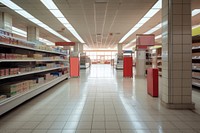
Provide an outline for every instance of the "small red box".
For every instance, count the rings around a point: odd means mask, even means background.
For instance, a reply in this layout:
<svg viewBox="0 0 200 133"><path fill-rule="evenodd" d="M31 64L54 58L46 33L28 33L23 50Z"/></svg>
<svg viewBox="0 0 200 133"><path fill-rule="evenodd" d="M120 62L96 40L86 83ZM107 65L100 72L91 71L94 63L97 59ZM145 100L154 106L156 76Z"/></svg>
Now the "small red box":
<svg viewBox="0 0 200 133"><path fill-rule="evenodd" d="M158 69L156 68L148 68L147 71L147 89L149 94L154 97L158 97Z"/></svg>

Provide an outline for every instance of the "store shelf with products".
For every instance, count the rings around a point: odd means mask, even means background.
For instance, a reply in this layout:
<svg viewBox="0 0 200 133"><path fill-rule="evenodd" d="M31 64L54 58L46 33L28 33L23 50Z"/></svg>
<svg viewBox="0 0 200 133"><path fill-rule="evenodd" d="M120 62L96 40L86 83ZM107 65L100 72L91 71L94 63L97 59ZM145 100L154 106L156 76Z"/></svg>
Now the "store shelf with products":
<svg viewBox="0 0 200 133"><path fill-rule="evenodd" d="M193 44L192 45L192 85L196 87L200 87L200 39L197 37L193 36L192 39Z"/></svg>
<svg viewBox="0 0 200 133"><path fill-rule="evenodd" d="M2 61L0 58L0 62L64 62L67 60L39 60L31 59L17 60L18 59L14 60L9 59L11 60L6 60L2 59Z"/></svg>
<svg viewBox="0 0 200 133"><path fill-rule="evenodd" d="M57 47L53 47L55 48L46 45L34 43L34 42L27 41L17 38L13 37L13 34L5 30L1 29L0 30L0 41L1 47L8 48L14 48L27 50L31 51L35 51L44 53L48 53L60 55L66 55L66 51L61 48Z"/></svg>
<svg viewBox="0 0 200 133"><path fill-rule="evenodd" d="M123 70L123 54L116 54L116 56L114 62L114 67L118 70Z"/></svg>
<svg viewBox="0 0 200 133"><path fill-rule="evenodd" d="M162 49L161 45L156 45L152 47L151 46L149 50L151 51L152 64L152 68L158 68L159 70L159 76L162 76L162 55L161 57L162 53Z"/></svg>
<svg viewBox="0 0 200 133"><path fill-rule="evenodd" d="M12 109L17 106L24 102L41 93L55 85L69 77L69 76L70 75L66 74L64 75L63 75L57 78L52 79L52 80L41 83L32 87L32 88L25 90L25 89L19 93L14 95L15 96L12 96L8 98L7 99L6 95L1 95L0 98L0 115L1 115Z"/></svg>
<svg viewBox="0 0 200 133"><path fill-rule="evenodd" d="M0 87L1 85L0 92L0 115L6 112L22 103L62 81L65 79L69 78L69 57L66 52L60 48L51 48L50 46L37 44L25 41L15 38L8 32L0 30Z"/></svg>
<svg viewBox="0 0 200 133"><path fill-rule="evenodd" d="M66 67L54 67L56 68L51 68L42 70L34 71L21 73L15 72L17 73L12 75L6 76L0 76L0 80L5 79L16 77L27 75L35 74L38 73L50 71L59 69L68 68Z"/></svg>
<svg viewBox="0 0 200 133"><path fill-rule="evenodd" d="M81 53L80 56L80 69L86 69L90 67L91 65L91 61L89 57L88 56L87 57L85 53Z"/></svg>

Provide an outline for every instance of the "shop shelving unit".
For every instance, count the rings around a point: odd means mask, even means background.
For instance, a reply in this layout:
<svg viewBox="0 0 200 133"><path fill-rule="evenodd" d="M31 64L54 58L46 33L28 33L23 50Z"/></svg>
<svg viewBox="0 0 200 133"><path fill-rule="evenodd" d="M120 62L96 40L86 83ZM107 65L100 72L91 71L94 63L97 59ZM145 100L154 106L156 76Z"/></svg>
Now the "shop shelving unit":
<svg viewBox="0 0 200 133"><path fill-rule="evenodd" d="M69 78L69 57L66 52L59 49L49 49L48 46L40 46L48 49L40 49L39 44L31 43L32 42L23 41L23 44L29 43L30 45L26 46L22 45L17 38L12 37L12 34L2 30L0 30L0 75L0 87L1 85L0 92L0 115L1 115L14 108L24 102L43 92L48 89L62 81ZM13 84L20 84L24 83L23 89L17 88L19 91L16 91L13 95L11 92L12 89L6 87ZM11 74L11 70L14 68L17 69L17 72ZM21 56L26 54L27 58L18 58L17 56ZM41 58L30 57L34 55L39 55ZM29 68L31 70L24 71L20 71L20 70ZM7 58L6 55L12 55L13 57ZM39 47L33 47L37 45ZM25 86L25 82L26 84L28 86ZM7 42L4 41L7 39ZM16 59L14 56L16 55ZM12 41L15 40L15 42ZM7 73L6 71L7 68Z"/></svg>
<svg viewBox="0 0 200 133"><path fill-rule="evenodd" d="M86 69L90 67L91 65L91 61L89 57L88 56L87 57L85 53L81 53L80 56L80 69Z"/></svg>
<svg viewBox="0 0 200 133"><path fill-rule="evenodd" d="M162 48L160 47L157 48L151 49L151 53L152 63L152 68L158 68L159 72L158 70L159 76L162 76Z"/></svg>
<svg viewBox="0 0 200 133"><path fill-rule="evenodd" d="M114 61L114 65L117 70L123 70L123 54L116 54L115 60Z"/></svg>
<svg viewBox="0 0 200 133"><path fill-rule="evenodd" d="M193 36L192 39L193 44L192 45L192 85L196 87L200 87L200 37L198 36Z"/></svg>

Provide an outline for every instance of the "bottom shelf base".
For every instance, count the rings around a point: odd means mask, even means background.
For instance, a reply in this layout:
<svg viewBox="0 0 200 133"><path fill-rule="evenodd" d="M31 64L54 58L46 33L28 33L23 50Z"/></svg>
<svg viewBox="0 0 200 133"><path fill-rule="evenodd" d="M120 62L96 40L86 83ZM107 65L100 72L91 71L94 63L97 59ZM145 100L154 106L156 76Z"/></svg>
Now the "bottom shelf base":
<svg viewBox="0 0 200 133"><path fill-rule="evenodd" d="M4 114L5 113L19 105L35 96L41 93L57 84L62 81L68 78L70 76L67 74L62 76L45 83L41 85L37 86L36 87L32 89L27 91L20 94L18 94L9 98L5 99L0 102L0 115Z"/></svg>

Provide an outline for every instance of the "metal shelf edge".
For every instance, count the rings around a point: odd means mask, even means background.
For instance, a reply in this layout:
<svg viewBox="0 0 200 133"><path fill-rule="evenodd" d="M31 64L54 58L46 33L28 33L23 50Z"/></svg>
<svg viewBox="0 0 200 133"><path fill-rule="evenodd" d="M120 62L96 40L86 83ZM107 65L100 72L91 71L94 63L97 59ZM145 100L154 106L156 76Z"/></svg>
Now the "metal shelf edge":
<svg viewBox="0 0 200 133"><path fill-rule="evenodd" d="M56 61L54 62L59 61L66 62L68 60L29 60L23 59L25 60L0 60L0 62L50 62L51 61L53 62Z"/></svg>
<svg viewBox="0 0 200 133"><path fill-rule="evenodd" d="M0 42L0 46L1 45L12 47L20 48L30 50L42 52L55 54L66 55L68 55L63 53L51 51L44 50L33 48L28 47L24 46L11 44L7 44L2 42Z"/></svg>
<svg viewBox="0 0 200 133"><path fill-rule="evenodd" d="M5 101L0 103L0 115L1 115L17 106L31 98L39 94L55 85L60 82L69 77L67 73L66 75L64 75L53 80L45 83L30 90L19 95L11 97L11 98Z"/></svg>
<svg viewBox="0 0 200 133"><path fill-rule="evenodd" d="M55 68L47 69L44 70L36 71L24 73L15 75L11 75L4 77L0 77L0 80L10 78L22 76L27 75L38 73L49 71L63 68L68 68L66 67L59 67Z"/></svg>

